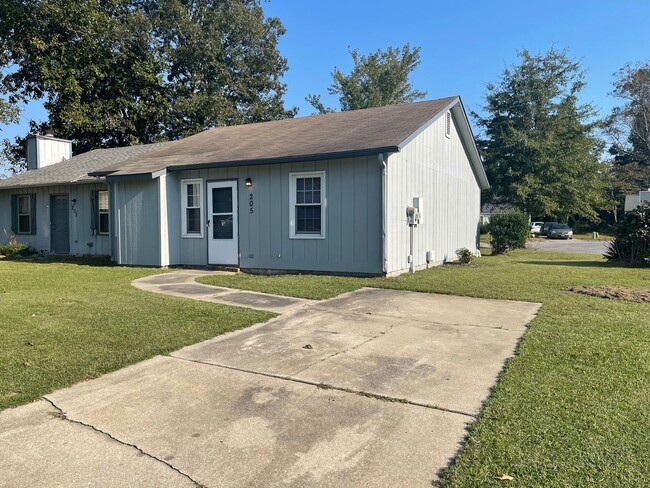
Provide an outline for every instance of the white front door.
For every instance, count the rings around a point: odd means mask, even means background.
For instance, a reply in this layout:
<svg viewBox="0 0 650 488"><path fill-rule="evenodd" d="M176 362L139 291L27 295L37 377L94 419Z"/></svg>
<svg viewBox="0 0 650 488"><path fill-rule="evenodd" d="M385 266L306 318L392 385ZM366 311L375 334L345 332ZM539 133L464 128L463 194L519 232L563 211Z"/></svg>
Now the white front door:
<svg viewBox="0 0 650 488"><path fill-rule="evenodd" d="M239 265L239 259L237 196L237 181L224 181L220 182L207 182L208 210L208 264L227 265Z"/></svg>

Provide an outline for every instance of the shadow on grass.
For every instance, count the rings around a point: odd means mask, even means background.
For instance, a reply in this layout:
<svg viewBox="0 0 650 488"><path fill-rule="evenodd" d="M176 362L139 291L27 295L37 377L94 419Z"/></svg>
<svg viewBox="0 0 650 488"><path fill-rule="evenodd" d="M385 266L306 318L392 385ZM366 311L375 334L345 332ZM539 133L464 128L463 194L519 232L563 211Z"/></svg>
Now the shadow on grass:
<svg viewBox="0 0 650 488"><path fill-rule="evenodd" d="M521 261L518 263L525 264L535 265L558 266L583 267L598 267L605 268L630 267L619 264L606 262L590 261L577 260L575 261L552 261Z"/></svg>
<svg viewBox="0 0 650 488"><path fill-rule="evenodd" d="M35 256L12 258L5 258L3 259L9 262L27 263L34 264L44 264L61 263L78 265L82 266L111 267L115 265L108 256L99 256L95 257L91 256L80 257L72 256L56 256L50 255L48 256Z"/></svg>

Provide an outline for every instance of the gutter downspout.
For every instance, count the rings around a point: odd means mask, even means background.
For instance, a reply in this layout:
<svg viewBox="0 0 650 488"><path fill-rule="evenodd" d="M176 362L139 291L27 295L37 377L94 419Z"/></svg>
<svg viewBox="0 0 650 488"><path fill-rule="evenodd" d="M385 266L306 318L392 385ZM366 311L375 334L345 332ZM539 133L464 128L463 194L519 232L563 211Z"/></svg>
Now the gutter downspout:
<svg viewBox="0 0 650 488"><path fill-rule="evenodd" d="M388 256L387 233L388 204L387 199L387 180L388 172L387 165L383 152L378 155L379 162L382 166L382 271L385 277L387 275L388 265Z"/></svg>

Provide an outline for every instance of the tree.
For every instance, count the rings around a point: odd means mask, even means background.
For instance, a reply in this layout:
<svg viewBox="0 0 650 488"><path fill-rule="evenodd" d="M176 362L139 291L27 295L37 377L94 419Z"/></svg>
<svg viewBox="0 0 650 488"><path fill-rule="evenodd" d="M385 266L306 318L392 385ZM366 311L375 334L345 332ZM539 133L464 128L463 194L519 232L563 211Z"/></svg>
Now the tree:
<svg viewBox="0 0 650 488"><path fill-rule="evenodd" d="M583 73L579 63L569 58L566 51L551 49L548 53L533 55L526 50L519 52L520 63L504 70L498 84L487 84L485 115L472 114L483 131L483 138L477 141L484 159L486 171L492 187L486 198L491 200L512 203L531 215L552 217L562 221L572 218L597 219L597 211L607 204L603 195L605 167L599 160L603 145L594 135L598 124L592 121L596 114L592 104L579 104L578 95L584 86Z"/></svg>
<svg viewBox="0 0 650 488"><path fill-rule="evenodd" d="M608 261L617 261L635 266L650 266L650 204L644 202L632 211L625 214L623 219L616 227L614 233L614 239L608 243L604 256Z"/></svg>
<svg viewBox="0 0 650 488"><path fill-rule="evenodd" d="M34 127L48 126L60 137L73 139L76 153L99 147L112 147L176 139L216 126L260 121L293 116L296 111L283 109L282 98L287 87L280 80L288 66L276 47L284 28L277 18L265 18L259 0L92 0L81 2L74 0L0 0L0 66L5 67L0 86L11 102L43 99L49 120Z"/></svg>
<svg viewBox="0 0 650 488"><path fill-rule="evenodd" d="M340 109L343 111L412 102L425 97L427 93L414 89L409 79L410 74L420 64L420 48L413 48L407 43L402 49L390 47L384 52L380 49L368 55L360 55L358 49L350 50L354 65L350 74L346 75L336 67L332 73L333 82L328 89L329 95L339 95ZM309 95L305 99L320 113L327 113L335 110L323 105L319 95Z"/></svg>
<svg viewBox="0 0 650 488"><path fill-rule="evenodd" d="M612 141L609 151L612 157L610 168L610 188L613 198L621 204L626 194L636 193L640 190L650 186L650 62L636 64L627 64L615 74L614 88L613 95L623 101L623 106L614 108L606 123L606 131Z"/></svg>
<svg viewBox="0 0 650 488"><path fill-rule="evenodd" d="M17 123L20 111L16 106L4 100L0 99L0 124L4 124Z"/></svg>
<svg viewBox="0 0 650 488"><path fill-rule="evenodd" d="M165 69L169 97L173 101L167 135L174 138L187 136L217 125L233 125L292 117L297 111L284 109L282 98L287 88L280 80L287 69L287 61L278 53L277 44L285 29L278 18L265 19L258 0L144 0L141 5L152 23L155 43Z"/></svg>

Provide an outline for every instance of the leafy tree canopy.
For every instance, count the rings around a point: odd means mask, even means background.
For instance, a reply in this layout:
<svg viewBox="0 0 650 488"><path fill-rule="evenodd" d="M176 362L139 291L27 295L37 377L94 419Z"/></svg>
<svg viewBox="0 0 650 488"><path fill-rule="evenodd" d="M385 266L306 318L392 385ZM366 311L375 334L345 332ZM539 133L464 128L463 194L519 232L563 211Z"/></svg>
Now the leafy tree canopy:
<svg viewBox="0 0 650 488"><path fill-rule="evenodd" d="M427 93L414 89L409 79L410 75L420 62L420 48L412 48L408 43L401 48L388 47L386 51L379 50L366 56L359 54L358 48L350 51L354 64L352 71L347 75L336 67L332 73L333 82L328 89L329 95L339 95L340 109L343 111L411 102L424 98ZM320 99L320 95L309 94L305 99L320 113L332 112L336 110L324 106Z"/></svg>
<svg viewBox="0 0 650 488"><path fill-rule="evenodd" d="M286 59L280 55L276 44L285 31L278 18L266 18L258 0L21 0L0 0L0 66L2 70L0 89L11 103L42 99L49 119L41 125L51 127L57 136L72 139L77 153L100 147L113 147L175 139L216 126L254 122L294 116L295 110L285 110L282 99L287 87L280 79L287 69Z"/></svg>
<svg viewBox="0 0 650 488"><path fill-rule="evenodd" d="M485 116L474 113L474 118L483 131L483 138L477 141L484 159L487 174L492 186L487 199L512 203L534 216L549 216L565 222L570 217L597 219L597 210L604 207L606 203L603 197L603 173L605 169L599 160L603 145L593 134L598 125L592 121L596 112L591 104L580 104L577 97L584 86L582 70L578 62L569 58L566 51L551 49L548 53L534 55L526 50L519 52L520 63L505 69L496 84L487 84Z"/></svg>
<svg viewBox="0 0 650 488"><path fill-rule="evenodd" d="M631 64L627 64L615 74L614 89L612 94L623 102L622 106L614 108L606 124L606 130L612 142L609 151L613 157L611 163L611 179L610 184L613 197L617 200L622 201L625 195L637 192L650 186L650 62Z"/></svg>

